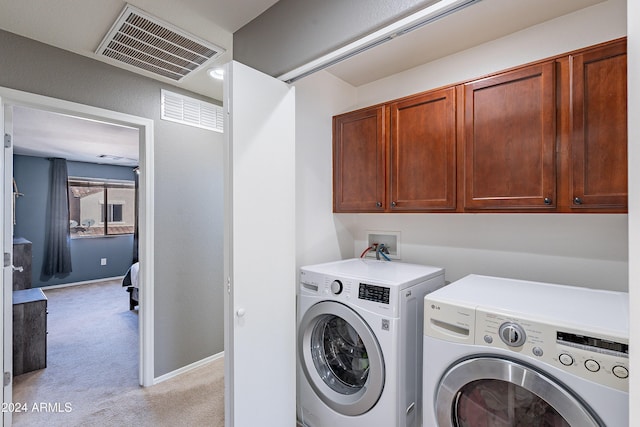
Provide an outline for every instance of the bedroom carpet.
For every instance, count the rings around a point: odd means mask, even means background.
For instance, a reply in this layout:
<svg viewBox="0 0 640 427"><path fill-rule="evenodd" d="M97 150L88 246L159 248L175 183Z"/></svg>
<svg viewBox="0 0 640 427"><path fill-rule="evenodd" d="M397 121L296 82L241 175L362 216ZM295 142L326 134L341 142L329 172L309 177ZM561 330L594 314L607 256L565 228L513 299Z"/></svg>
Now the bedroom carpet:
<svg viewBox="0 0 640 427"><path fill-rule="evenodd" d="M48 301L48 325L47 368L14 377L13 402L25 406L27 411L13 414L13 425L30 427L45 426L174 426L178 425L222 427L224 423L224 362L222 358L151 387L143 388L138 385L138 312L128 310L128 294L118 281L107 281L97 283L45 291Z"/></svg>

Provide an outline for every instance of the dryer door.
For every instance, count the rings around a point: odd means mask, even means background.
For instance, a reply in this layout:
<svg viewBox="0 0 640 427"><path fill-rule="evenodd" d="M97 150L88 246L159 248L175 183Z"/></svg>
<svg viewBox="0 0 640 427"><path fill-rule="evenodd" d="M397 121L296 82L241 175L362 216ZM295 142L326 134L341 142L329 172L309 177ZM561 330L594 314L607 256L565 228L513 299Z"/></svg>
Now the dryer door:
<svg viewBox="0 0 640 427"><path fill-rule="evenodd" d="M505 427L511 426L600 427L604 425L583 403L563 386L551 378L532 368L511 360L494 357L481 357L462 361L450 368L442 378L436 397L436 415L439 426L474 427L480 426Z"/></svg>
<svg viewBox="0 0 640 427"><path fill-rule="evenodd" d="M298 348L300 363L306 378L315 392L326 405L341 414L352 416L360 415L370 410L377 402L384 388L385 371L383 355L375 335L362 317L344 304L324 300L312 306L305 314L300 322L298 334Z"/></svg>

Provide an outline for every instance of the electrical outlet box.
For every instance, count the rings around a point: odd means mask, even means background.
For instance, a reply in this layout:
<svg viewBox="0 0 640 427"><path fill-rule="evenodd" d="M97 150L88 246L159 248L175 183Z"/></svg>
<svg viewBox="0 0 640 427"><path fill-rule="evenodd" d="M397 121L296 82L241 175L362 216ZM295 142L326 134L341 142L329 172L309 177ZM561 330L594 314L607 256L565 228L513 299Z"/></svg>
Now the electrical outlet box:
<svg viewBox="0 0 640 427"><path fill-rule="evenodd" d="M388 251L387 256L392 259L400 259L400 232L388 231L367 231L367 247L370 247L376 244L384 244ZM376 254L374 250L371 250L365 255L369 258L375 258Z"/></svg>
<svg viewBox="0 0 640 427"><path fill-rule="evenodd" d="M107 265L107 258L101 258L100 265L104 266Z"/></svg>

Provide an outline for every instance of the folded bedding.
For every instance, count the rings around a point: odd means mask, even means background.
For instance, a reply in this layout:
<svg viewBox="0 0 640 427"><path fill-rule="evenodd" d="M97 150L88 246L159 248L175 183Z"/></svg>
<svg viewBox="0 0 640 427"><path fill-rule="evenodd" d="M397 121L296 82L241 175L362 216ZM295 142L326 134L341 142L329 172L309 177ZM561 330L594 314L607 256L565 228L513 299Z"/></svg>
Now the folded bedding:
<svg viewBox="0 0 640 427"><path fill-rule="evenodd" d="M123 279L122 284L123 287L133 287L138 288L139 280L138 281L139 273L139 264L140 263L136 262L129 268L126 274Z"/></svg>

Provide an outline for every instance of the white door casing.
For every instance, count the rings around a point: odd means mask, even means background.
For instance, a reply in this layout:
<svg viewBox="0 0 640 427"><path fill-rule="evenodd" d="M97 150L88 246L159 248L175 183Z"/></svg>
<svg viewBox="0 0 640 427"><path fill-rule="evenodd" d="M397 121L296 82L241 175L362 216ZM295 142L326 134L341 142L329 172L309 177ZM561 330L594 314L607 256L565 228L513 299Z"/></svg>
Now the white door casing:
<svg viewBox="0 0 640 427"><path fill-rule="evenodd" d="M3 334L2 344L3 364L2 370L4 383L3 390L3 402L13 402L12 394L13 350L12 338L13 334L13 308L12 297L13 287L12 283L13 235L13 205L14 201L13 190L13 154L12 131L12 108L4 105L0 97L0 133L3 137L5 144L0 162L3 166L2 190L3 206L0 216L2 223L2 243L4 258L2 278L2 314L0 318L4 319L2 330ZM10 426L12 422L12 410L3 411L3 426Z"/></svg>
<svg viewBox="0 0 640 427"><path fill-rule="evenodd" d="M295 88L239 63L228 63L225 75L225 118L225 276L228 282L225 297L225 423L227 427L261 425L294 426L296 397L295 318L296 267L295 260Z"/></svg>
<svg viewBox="0 0 640 427"><path fill-rule="evenodd" d="M153 120L127 114L6 88L0 86L0 105L3 111L10 110L11 105L20 105L107 122L139 128L140 201L139 222L140 294L139 325L139 380L141 386L150 386L154 384L154 318L153 275L154 269L153 246L153 212L154 196L153 185L154 179L153 160L154 156L153 133ZM3 343L3 372L12 369L12 320L12 299L11 266L3 269L3 311L0 317L4 334ZM4 206L2 220L4 252L12 251L12 219L11 214L13 153L5 148L2 161L5 168L3 174L3 194ZM3 403L11 402L11 384L3 390ZM0 115L0 129L4 135L10 122ZM4 425L9 425L6 412L3 416Z"/></svg>

